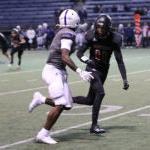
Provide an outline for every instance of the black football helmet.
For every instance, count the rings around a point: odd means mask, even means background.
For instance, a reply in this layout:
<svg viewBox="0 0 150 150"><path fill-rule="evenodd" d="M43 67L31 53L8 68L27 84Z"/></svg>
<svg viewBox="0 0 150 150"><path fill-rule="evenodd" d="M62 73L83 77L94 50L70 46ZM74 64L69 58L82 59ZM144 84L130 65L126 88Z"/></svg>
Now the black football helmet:
<svg viewBox="0 0 150 150"><path fill-rule="evenodd" d="M109 15L105 14L101 14L100 17L99 15L95 22L95 31L97 35L101 38L105 38L108 34L110 31L112 23L111 21L111 17Z"/></svg>

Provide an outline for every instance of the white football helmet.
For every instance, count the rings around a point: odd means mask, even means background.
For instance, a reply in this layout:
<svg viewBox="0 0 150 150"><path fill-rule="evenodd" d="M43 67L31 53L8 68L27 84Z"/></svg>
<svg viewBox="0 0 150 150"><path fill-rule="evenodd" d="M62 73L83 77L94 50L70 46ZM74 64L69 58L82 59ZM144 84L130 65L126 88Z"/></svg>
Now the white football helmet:
<svg viewBox="0 0 150 150"><path fill-rule="evenodd" d="M65 10L60 14L59 19L59 26L62 27L76 28L79 24L80 22L80 18L78 14L74 10L70 9L67 9Z"/></svg>

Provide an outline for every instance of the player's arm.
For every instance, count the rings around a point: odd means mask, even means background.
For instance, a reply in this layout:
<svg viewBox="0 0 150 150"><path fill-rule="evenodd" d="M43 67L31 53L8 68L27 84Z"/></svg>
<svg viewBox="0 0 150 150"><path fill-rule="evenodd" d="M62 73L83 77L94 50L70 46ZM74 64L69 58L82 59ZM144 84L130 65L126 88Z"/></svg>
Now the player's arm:
<svg viewBox="0 0 150 150"><path fill-rule="evenodd" d="M95 63L88 57L83 54L89 49L89 48L91 44L90 45L90 41L86 40L83 44L82 46L78 47L77 57L79 58L81 62L85 63L91 67L94 67L95 65Z"/></svg>
<svg viewBox="0 0 150 150"><path fill-rule="evenodd" d="M22 36L20 36L20 43L18 44L25 44L26 42L24 37Z"/></svg>
<svg viewBox="0 0 150 150"><path fill-rule="evenodd" d="M78 73L83 80L87 80L85 81L92 79L90 78L94 78L93 77L90 72L84 71L83 71L75 65L75 64L71 58L69 54L73 43L74 42L70 39L62 39L61 42L61 55L62 61L74 71Z"/></svg>
<svg viewBox="0 0 150 150"><path fill-rule="evenodd" d="M128 81L127 78L126 70L122 55L121 48L122 42L122 38L119 36L118 35L116 39L115 39L117 44L116 45L116 51L115 49L114 53L118 66L121 76L122 77L124 86L123 89L127 90L129 87Z"/></svg>
<svg viewBox="0 0 150 150"><path fill-rule="evenodd" d="M122 55L120 47L118 47L117 50L114 51L114 53L118 66L120 72L122 77L124 86L123 89L127 90L129 87L128 80L127 79L126 70Z"/></svg>

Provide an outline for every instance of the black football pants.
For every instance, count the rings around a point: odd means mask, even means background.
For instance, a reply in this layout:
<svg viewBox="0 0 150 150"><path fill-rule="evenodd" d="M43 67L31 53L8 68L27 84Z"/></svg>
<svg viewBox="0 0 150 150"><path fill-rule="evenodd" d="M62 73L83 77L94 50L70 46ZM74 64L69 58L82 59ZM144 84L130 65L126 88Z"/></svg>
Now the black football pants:
<svg viewBox="0 0 150 150"><path fill-rule="evenodd" d="M16 47L16 48L13 47L10 54L11 56L11 60L10 64L13 64L14 62L14 55L17 51L18 53L18 63L19 67L21 64L21 60L23 52L24 51L21 46L20 47Z"/></svg>
<svg viewBox="0 0 150 150"><path fill-rule="evenodd" d="M94 76L94 79L91 81L89 91L87 97L81 96L73 97L73 98L74 103L81 104L90 105L94 106L92 108L92 126L96 125L97 124L98 116L99 118L99 113L102 101L105 95L105 93L103 85L105 81L107 76L108 70L106 71L93 71L88 68L88 71L92 71L92 75Z"/></svg>

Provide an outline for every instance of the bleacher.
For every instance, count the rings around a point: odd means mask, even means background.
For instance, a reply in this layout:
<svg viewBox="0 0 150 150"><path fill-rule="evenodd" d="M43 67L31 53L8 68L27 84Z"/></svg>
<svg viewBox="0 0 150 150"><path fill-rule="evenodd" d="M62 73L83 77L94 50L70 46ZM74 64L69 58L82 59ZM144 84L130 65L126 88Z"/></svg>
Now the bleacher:
<svg viewBox="0 0 150 150"><path fill-rule="evenodd" d="M42 22L46 22L53 26L54 22L54 13L56 9L65 8L70 8L74 3L73 1L67 0L17 0L0 0L0 30L4 30L7 31L19 24L20 25L24 27L29 27L30 25L35 26L42 23ZM94 20L92 19L96 18L97 14L93 12L93 7L94 9L95 4L102 4L105 8L109 9L108 8L112 7L112 5L123 4L128 4L132 11L128 12L108 12L116 23L122 23L133 22L133 15L136 8L139 7L143 8L144 7L149 7L150 9L150 0L86 0L85 4L84 4L87 9L88 17L89 20ZM147 16L142 16L142 19L146 20L150 22L150 18Z"/></svg>
<svg viewBox="0 0 150 150"><path fill-rule="evenodd" d="M112 18L114 23L115 22L116 24L123 23L130 23L128 22L133 23L134 21L134 13L137 8L141 8L143 9L145 7L150 9L150 0L91 0L93 1L89 0L86 0L86 7L88 11L88 18L92 20L97 17L97 13L94 13L93 9L95 5L99 5L100 4L102 5L104 9L109 10L111 9L113 5L117 6L118 4L121 5L128 5L126 6L130 7L130 11L124 11L112 12L110 11L106 12L106 11L103 13L108 13ZM145 21L150 22L150 16L144 15L142 17L142 21Z"/></svg>
<svg viewBox="0 0 150 150"><path fill-rule="evenodd" d="M71 2L68 0L54 0L56 1L48 0L0 0L0 30L4 30L4 31L12 29L14 27L19 24L20 25L25 27L29 27L30 25L34 26L40 24L44 22L48 22L48 23L53 25L54 21L54 12L56 9L60 9L61 7L66 8L70 8L73 2Z"/></svg>

